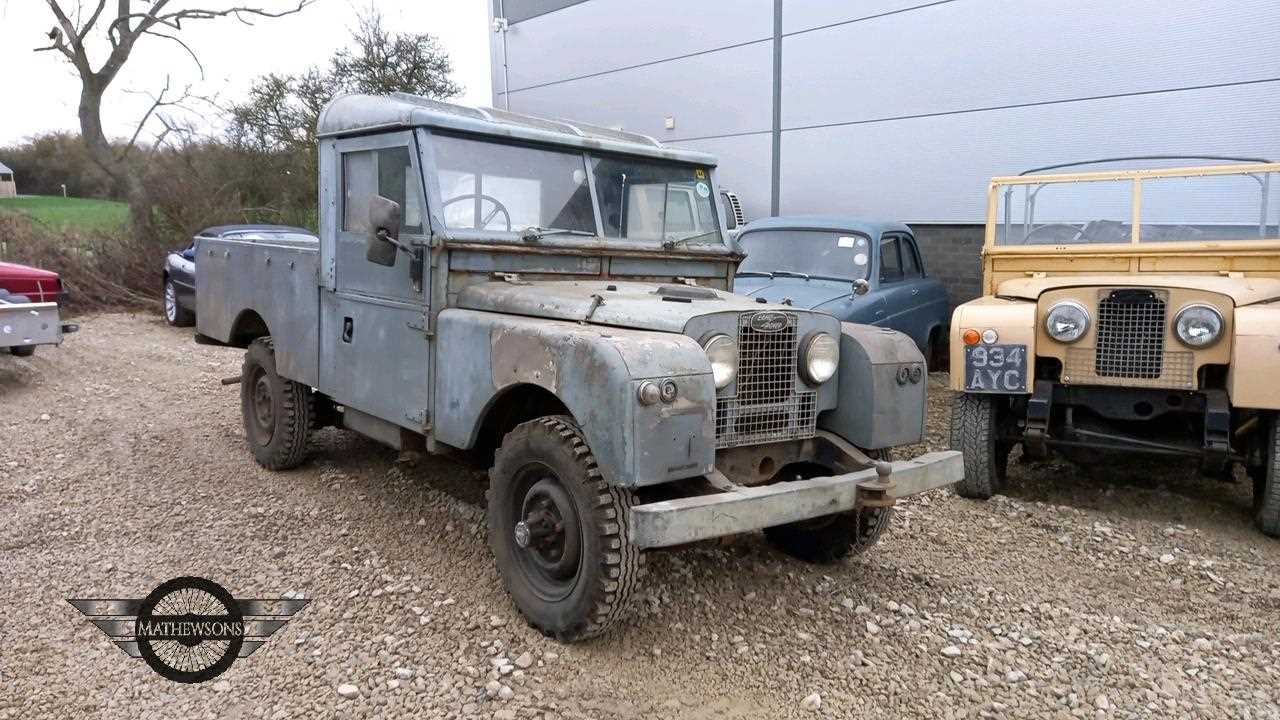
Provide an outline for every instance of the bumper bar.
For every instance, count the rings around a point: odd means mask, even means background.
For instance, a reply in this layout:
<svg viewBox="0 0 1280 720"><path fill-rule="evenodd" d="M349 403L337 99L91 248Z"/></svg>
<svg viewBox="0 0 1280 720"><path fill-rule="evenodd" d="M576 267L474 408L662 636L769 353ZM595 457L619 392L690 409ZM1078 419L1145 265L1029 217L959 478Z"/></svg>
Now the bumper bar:
<svg viewBox="0 0 1280 720"><path fill-rule="evenodd" d="M850 510L860 506L881 506L891 504L893 500L958 482L963 476L963 460L958 451L943 451L924 454L912 460L892 462L888 479L881 479L874 467L838 475L749 487L735 486L728 491L633 506L630 515L630 541L640 547L664 547L756 530Z"/></svg>
<svg viewBox="0 0 1280 720"><path fill-rule="evenodd" d="M61 343L64 328L59 318L58 304L52 302L42 303L0 303L0 348L55 344Z"/></svg>

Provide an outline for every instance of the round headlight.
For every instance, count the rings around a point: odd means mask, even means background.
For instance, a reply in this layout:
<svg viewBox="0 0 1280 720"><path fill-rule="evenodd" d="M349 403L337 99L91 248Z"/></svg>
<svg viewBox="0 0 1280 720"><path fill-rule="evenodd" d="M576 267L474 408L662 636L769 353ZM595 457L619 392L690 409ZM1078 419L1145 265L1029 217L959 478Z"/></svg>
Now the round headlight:
<svg viewBox="0 0 1280 720"><path fill-rule="evenodd" d="M716 389L723 389L732 383L736 376L738 368L738 347L736 341L727 335L721 334L716 334L707 339L702 345L707 355L711 365Z"/></svg>
<svg viewBox="0 0 1280 720"><path fill-rule="evenodd" d="M819 385L833 377L839 367L839 345L837 340L829 334L824 332L818 332L811 335L806 339L801 355L800 372L805 381L812 385Z"/></svg>
<svg viewBox="0 0 1280 720"><path fill-rule="evenodd" d="M1175 333L1179 340L1186 345L1193 348L1204 348L1216 342L1221 335L1224 325L1223 317L1217 309L1211 306L1199 304L1193 304L1182 308L1175 318Z"/></svg>
<svg viewBox="0 0 1280 720"><path fill-rule="evenodd" d="M1051 307L1045 318L1045 330L1050 337L1060 342L1069 343L1077 341L1087 332L1090 322L1089 312L1079 303L1072 301L1063 301Z"/></svg>

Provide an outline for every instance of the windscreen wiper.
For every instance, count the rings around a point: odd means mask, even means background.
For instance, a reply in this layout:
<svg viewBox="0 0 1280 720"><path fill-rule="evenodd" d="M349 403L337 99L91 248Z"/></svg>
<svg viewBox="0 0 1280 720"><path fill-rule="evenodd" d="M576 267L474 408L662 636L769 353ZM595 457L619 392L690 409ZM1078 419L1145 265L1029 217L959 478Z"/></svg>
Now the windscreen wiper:
<svg viewBox="0 0 1280 720"><path fill-rule="evenodd" d="M521 239L526 242L534 242L550 236L559 235L574 235L591 237L595 237L596 233L582 230L561 228L547 228L536 226L530 226L523 229L520 234Z"/></svg>
<svg viewBox="0 0 1280 720"><path fill-rule="evenodd" d="M805 273L778 270L780 271L774 271L774 275L779 276L800 278L806 280L806 281L810 279L810 275Z"/></svg>
<svg viewBox="0 0 1280 720"><path fill-rule="evenodd" d="M720 230L714 230L679 239L664 240L662 244L663 249L670 250L693 241L713 235L718 234Z"/></svg>
<svg viewBox="0 0 1280 720"><path fill-rule="evenodd" d="M740 271L734 274L738 277L768 277L769 279L773 279L775 273L763 271Z"/></svg>

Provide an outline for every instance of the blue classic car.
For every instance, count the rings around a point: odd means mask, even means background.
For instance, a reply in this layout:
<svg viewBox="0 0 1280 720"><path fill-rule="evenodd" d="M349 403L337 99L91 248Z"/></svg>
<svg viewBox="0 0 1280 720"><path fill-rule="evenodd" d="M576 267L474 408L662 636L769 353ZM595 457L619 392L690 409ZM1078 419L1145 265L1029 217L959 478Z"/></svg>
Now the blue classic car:
<svg viewBox="0 0 1280 720"><path fill-rule="evenodd" d="M934 368L936 353L945 350L950 317L947 295L941 283L928 276L913 235L906 225L895 223L874 223L835 217L775 217L750 222L737 237L747 256L738 270L734 291L738 293L830 313L843 321L889 327L911 336Z"/></svg>

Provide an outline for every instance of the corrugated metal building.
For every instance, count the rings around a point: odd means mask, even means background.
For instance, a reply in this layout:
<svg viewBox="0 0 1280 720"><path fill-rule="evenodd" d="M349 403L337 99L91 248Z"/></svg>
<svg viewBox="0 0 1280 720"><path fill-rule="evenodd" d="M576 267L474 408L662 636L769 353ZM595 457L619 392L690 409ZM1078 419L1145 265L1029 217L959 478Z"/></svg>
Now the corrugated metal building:
<svg viewBox="0 0 1280 720"><path fill-rule="evenodd" d="M1113 156L1173 154L1280 156L1280 55L1274 48L1280 29L1280 5L1272 0L1128 0L1034 0L863 0L855 3L826 0L491 0L494 105L526 113L573 118L638 131L667 142L715 153L721 158L720 182L741 194L748 215L834 213L909 221L921 236L932 267L948 281L955 301L976 293L976 254L987 179L1039 166Z"/></svg>

